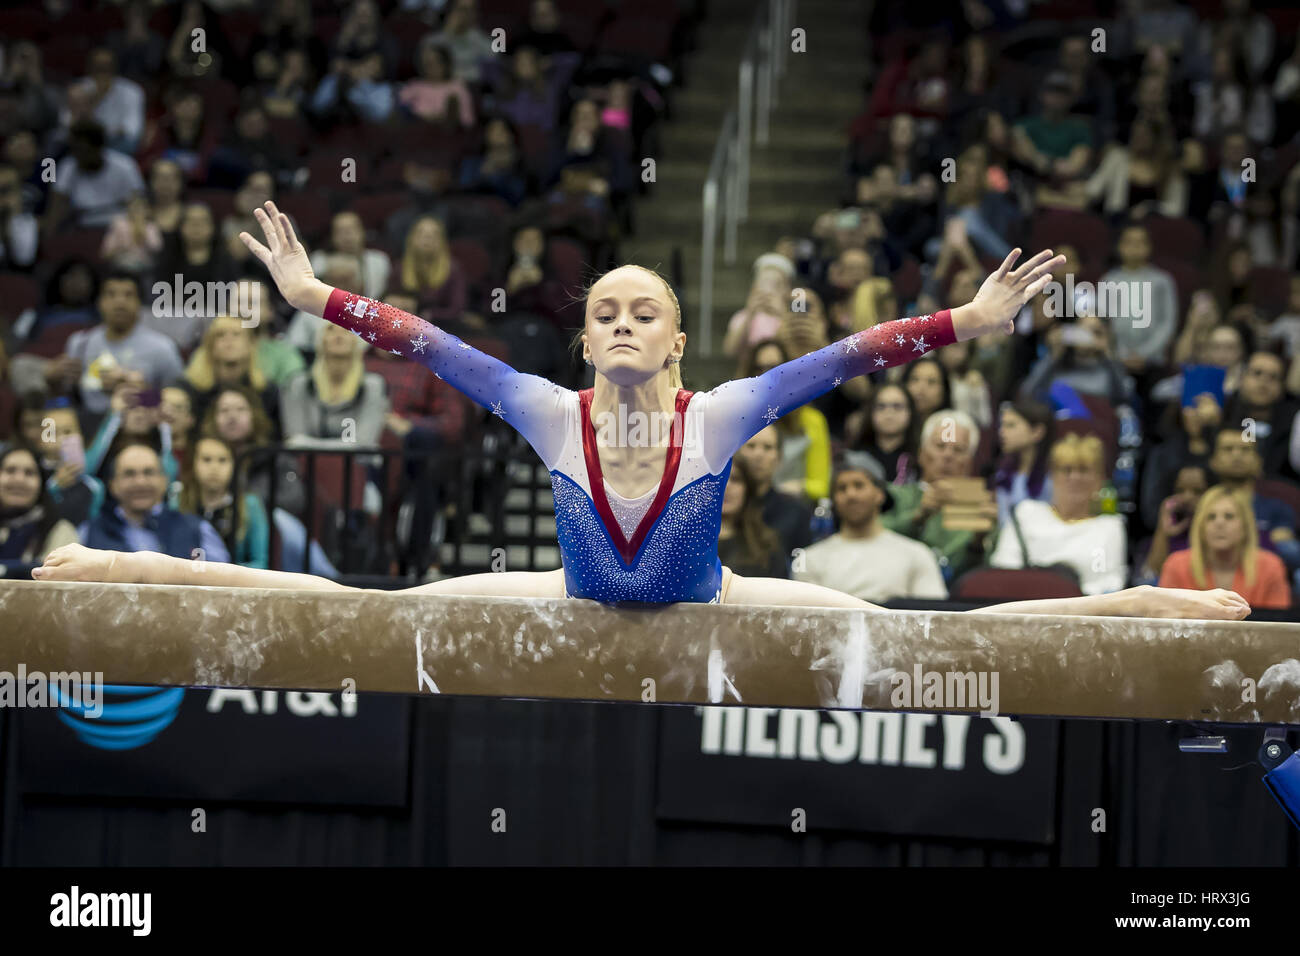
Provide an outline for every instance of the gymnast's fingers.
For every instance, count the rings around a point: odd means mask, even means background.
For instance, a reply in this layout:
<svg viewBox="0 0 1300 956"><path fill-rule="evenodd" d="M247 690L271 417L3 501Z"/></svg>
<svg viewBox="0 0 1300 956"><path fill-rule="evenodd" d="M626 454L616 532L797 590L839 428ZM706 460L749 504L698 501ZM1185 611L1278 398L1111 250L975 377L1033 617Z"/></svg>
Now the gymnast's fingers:
<svg viewBox="0 0 1300 956"><path fill-rule="evenodd" d="M999 280L1006 276L1009 270L1014 264L1021 252L1020 248L1015 248L1007 255L993 276L995 279Z"/></svg>
<svg viewBox="0 0 1300 956"><path fill-rule="evenodd" d="M289 251L298 251L302 248L287 214L279 213L277 217L286 240L287 247Z"/></svg>
<svg viewBox="0 0 1300 956"><path fill-rule="evenodd" d="M269 266L272 256L270 250L255 239L248 232L240 232L239 237L254 256L255 256L264 264Z"/></svg>
<svg viewBox="0 0 1300 956"><path fill-rule="evenodd" d="M268 200L265 205L268 214L277 239L279 243L279 249L285 252L289 251L290 245L284 230L282 220L286 218L279 211L273 201Z"/></svg>
<svg viewBox="0 0 1300 956"><path fill-rule="evenodd" d="M259 207L254 210L254 216L262 227L265 235L267 246L273 256L279 253L279 241L277 233L273 223L264 209Z"/></svg>

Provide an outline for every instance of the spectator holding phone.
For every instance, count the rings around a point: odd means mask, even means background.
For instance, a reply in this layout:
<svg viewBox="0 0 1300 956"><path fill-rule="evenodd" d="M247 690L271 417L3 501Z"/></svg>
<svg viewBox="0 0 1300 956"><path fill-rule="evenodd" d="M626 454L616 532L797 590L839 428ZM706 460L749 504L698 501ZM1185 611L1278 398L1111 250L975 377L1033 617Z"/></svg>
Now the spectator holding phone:
<svg viewBox="0 0 1300 956"><path fill-rule="evenodd" d="M19 431L26 444L39 452L41 472L45 477L45 488L55 509L75 526L97 515L105 496L103 484L86 472L84 445L78 417L68 398L48 398L44 393L34 392L23 395L19 418Z"/></svg>
<svg viewBox="0 0 1300 956"><path fill-rule="evenodd" d="M30 567L41 565L49 551L66 544L79 542L75 526L60 515L46 488L48 477L40 463L40 451L22 442L0 443L0 566L5 576L30 577Z"/></svg>
<svg viewBox="0 0 1300 956"><path fill-rule="evenodd" d="M745 307L733 314L729 321L723 344L723 354L734 357L744 354L746 350L759 342L776 336L789 309L791 285L794 274L794 265L788 258L776 253L766 253L755 260L753 282Z"/></svg>
<svg viewBox="0 0 1300 956"><path fill-rule="evenodd" d="M76 360L83 371L79 383L80 396L85 409L94 416L107 413L115 388L125 380L159 389L179 378L184 370L180 352L172 339L143 325L141 321L141 295L139 278L121 271L108 274L101 283L97 304L103 323L90 329L73 333L67 342L66 355Z"/></svg>
<svg viewBox="0 0 1300 956"><path fill-rule="evenodd" d="M1044 400L1054 382L1063 382L1079 393L1104 398L1115 406L1128 403L1134 391L1133 381L1121 364L1114 359L1109 331L1104 321L1094 314L1081 315L1075 322L1058 322L1047 333L1048 354L1039 359L1021 386L1020 395Z"/></svg>
<svg viewBox="0 0 1300 956"><path fill-rule="evenodd" d="M161 390L142 388L140 379L134 378L117 386L111 400L109 413L104 419L85 456L87 470L98 477L103 461L115 457L115 450L130 442L147 443L157 451L168 484L177 480L180 469L171 449L171 429L161 414Z"/></svg>
<svg viewBox="0 0 1300 956"><path fill-rule="evenodd" d="M1191 521L1199 501L1208 488L1208 469L1200 465L1189 465L1178 470L1172 494L1161 502L1156 530L1144 559L1137 564L1136 584L1156 583L1166 559L1171 553L1189 548Z"/></svg>
<svg viewBox="0 0 1300 956"><path fill-rule="evenodd" d="M1291 605L1291 597L1283 562L1277 555L1259 547L1252 508L1244 496L1225 485L1217 485L1202 495L1191 522L1190 548L1172 553L1164 562L1159 581L1161 587L1205 590L1217 587L1230 587L1255 607L1286 609Z"/></svg>

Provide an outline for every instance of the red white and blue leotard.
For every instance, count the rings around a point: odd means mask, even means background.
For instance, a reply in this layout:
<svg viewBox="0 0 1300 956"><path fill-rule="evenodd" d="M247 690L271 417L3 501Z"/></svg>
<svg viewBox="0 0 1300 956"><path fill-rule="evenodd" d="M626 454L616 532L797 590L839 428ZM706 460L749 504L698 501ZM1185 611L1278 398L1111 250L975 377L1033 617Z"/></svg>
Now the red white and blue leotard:
<svg viewBox="0 0 1300 956"><path fill-rule="evenodd" d="M955 341L950 311L887 322L857 333L752 378L729 381L706 393L679 390L660 486L633 500L618 495L603 478L590 408L593 390L571 391L538 376L521 373L420 318L372 299L333 289L323 318L356 333L370 345L422 362L439 377L515 427L538 454L552 476L557 531L568 595L606 602L718 602L723 572L717 549L723 495L734 453L753 435L778 418L853 377L906 362Z"/></svg>

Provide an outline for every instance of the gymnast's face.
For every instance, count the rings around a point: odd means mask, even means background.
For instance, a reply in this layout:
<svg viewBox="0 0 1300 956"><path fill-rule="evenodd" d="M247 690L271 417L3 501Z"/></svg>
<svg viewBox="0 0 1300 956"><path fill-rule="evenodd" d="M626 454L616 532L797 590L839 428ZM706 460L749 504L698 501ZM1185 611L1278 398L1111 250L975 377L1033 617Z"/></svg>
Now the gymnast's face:
<svg viewBox="0 0 1300 956"><path fill-rule="evenodd" d="M0 462L0 507L9 508L28 508L35 504L40 492L40 475L37 463L31 453L24 449L17 449L5 456Z"/></svg>
<svg viewBox="0 0 1300 956"><path fill-rule="evenodd" d="M592 286L587 301L585 331L582 337L584 359L590 360L598 373L620 386L638 385L669 369L671 357L680 358L685 347L686 335L675 330L675 311L661 280L657 276L637 268L624 266L610 271Z"/></svg>

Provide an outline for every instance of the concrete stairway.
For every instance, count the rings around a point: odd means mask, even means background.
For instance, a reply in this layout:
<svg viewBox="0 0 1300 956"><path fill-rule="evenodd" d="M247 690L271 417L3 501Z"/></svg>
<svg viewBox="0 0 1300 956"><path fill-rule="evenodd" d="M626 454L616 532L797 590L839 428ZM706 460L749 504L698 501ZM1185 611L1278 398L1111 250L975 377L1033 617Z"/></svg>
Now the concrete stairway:
<svg viewBox="0 0 1300 956"><path fill-rule="evenodd" d="M727 318L743 305L750 285L752 262L784 234L807 235L817 214L837 203L846 184L842 167L847 124L863 107L865 19L870 6L857 0L799 0L793 25L806 30L807 53L789 53L785 75L780 79L778 104L771 116L768 146L753 147L748 219L739 229L736 262L729 266L722 259L721 227L715 254L714 349L717 353ZM657 267L667 275L675 246L682 251L685 279L681 302L687 335L696 329L702 221L702 190L725 112L736 104L739 57L752 22L753 5L743 0L710 0L708 21L698 30L698 49L688 58L684 88L674 96L674 116L662 133L662 155L656 157L657 180L637 203L637 233L622 240L622 261ZM735 374L730 360L705 361L688 346L687 375L693 387L708 387Z"/></svg>

